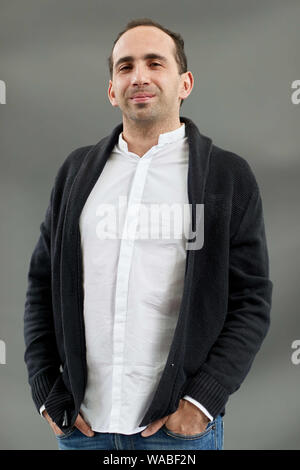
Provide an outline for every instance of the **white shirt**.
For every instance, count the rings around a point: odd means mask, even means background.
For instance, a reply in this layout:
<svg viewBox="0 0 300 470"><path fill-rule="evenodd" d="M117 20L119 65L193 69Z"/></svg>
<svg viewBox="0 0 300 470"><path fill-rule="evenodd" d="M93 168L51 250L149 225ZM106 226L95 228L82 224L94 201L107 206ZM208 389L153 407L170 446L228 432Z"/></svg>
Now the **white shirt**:
<svg viewBox="0 0 300 470"><path fill-rule="evenodd" d="M118 140L83 208L80 218L80 228L83 265L84 311L87 369L87 384L80 412L93 430L98 432L131 434L143 431L147 426L139 426L153 398L167 359L177 322L183 290L189 221L188 208L187 176L188 166L188 144L184 122L179 128L159 135L158 144L150 149L141 157L129 150L121 132ZM174 207L181 208L182 224L179 238L171 223L171 232L164 232L166 239L158 230L156 238L146 230L168 229L167 220L163 215L162 224L150 211L151 204L155 204L155 209L164 215L164 209ZM188 395L182 397L192 402L212 420L214 419L203 406Z"/></svg>

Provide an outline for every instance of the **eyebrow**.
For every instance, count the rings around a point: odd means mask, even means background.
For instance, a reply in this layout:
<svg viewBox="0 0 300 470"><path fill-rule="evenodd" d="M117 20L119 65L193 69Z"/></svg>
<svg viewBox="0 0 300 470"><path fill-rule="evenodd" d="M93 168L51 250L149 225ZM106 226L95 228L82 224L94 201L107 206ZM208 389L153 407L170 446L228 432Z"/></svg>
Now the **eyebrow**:
<svg viewBox="0 0 300 470"><path fill-rule="evenodd" d="M145 54L143 57L144 60L151 59L157 59L167 63L168 62L167 58L157 53L147 53L149 54ZM118 60L115 65L115 69L116 68L122 63L126 62L130 62L134 61L134 57L132 56L125 56L118 59Z"/></svg>

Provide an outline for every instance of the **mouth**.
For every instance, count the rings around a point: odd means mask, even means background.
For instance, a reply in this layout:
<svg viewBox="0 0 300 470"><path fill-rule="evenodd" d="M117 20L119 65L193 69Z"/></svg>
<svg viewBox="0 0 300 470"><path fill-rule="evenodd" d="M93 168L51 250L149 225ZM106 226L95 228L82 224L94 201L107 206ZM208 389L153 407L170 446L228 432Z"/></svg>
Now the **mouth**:
<svg viewBox="0 0 300 470"><path fill-rule="evenodd" d="M152 96L140 96L132 97L131 100L135 102L145 102L150 100L155 97L154 96L154 95Z"/></svg>

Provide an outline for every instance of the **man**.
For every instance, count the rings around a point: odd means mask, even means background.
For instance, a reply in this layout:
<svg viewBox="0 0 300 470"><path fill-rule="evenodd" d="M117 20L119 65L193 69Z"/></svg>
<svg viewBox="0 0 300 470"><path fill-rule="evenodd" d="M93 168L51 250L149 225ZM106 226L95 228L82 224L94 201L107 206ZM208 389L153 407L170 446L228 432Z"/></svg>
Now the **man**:
<svg viewBox="0 0 300 470"><path fill-rule="evenodd" d="M111 79L109 83L108 96L112 106L121 108L123 120L110 134L95 145L77 149L70 154L58 172L39 240L31 258L24 319L25 355L33 399L37 408L47 419L57 437L60 449L222 449L225 406L230 394L237 390L246 376L269 328L273 284L269 279L268 257L260 193L254 174L244 158L215 146L209 138L201 134L191 120L179 115L180 106L192 91L194 80L187 66L182 37L149 19L131 21L116 39L109 61ZM138 237L139 229L149 228L142 216L142 204L171 207L173 203L191 208L177 238ZM118 208L119 229L108 219L108 231L103 229L104 208ZM150 228L157 229L159 224L151 219ZM127 237L129 227L134 237ZM164 219L162 228L169 224Z"/></svg>

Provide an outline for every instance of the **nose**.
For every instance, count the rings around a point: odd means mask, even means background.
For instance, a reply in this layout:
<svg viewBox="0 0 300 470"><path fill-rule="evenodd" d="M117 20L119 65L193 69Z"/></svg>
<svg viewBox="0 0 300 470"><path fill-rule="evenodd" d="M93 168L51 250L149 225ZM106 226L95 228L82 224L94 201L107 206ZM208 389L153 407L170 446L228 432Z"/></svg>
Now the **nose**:
<svg viewBox="0 0 300 470"><path fill-rule="evenodd" d="M150 79L149 78L147 68L142 65L136 65L133 72L132 77L132 84L135 85L142 85L149 84Z"/></svg>

